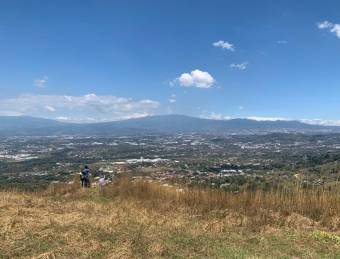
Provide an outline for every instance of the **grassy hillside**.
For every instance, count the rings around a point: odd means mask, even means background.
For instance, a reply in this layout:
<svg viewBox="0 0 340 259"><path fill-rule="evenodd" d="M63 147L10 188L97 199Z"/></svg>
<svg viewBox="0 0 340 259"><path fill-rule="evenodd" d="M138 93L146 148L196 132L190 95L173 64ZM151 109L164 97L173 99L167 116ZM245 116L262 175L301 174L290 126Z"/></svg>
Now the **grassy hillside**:
<svg viewBox="0 0 340 259"><path fill-rule="evenodd" d="M306 191L297 188L289 191L283 190L269 193L251 192L233 194L210 190L192 189L178 189L147 182L132 182L127 179L121 179L102 189L80 189L78 185L54 185L46 191L37 193L27 193L16 191L2 191L0 195L0 258L340 258L340 198L338 189Z"/></svg>

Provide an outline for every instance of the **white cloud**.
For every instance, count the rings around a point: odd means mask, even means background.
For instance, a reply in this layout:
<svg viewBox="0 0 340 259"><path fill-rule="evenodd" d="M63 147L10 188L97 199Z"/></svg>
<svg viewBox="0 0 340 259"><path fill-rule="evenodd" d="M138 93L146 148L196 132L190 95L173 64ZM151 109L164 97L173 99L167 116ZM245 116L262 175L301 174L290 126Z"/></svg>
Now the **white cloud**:
<svg viewBox="0 0 340 259"><path fill-rule="evenodd" d="M220 113L215 113L213 112L211 113L210 114L206 116L202 115L201 117L206 119L219 120L229 120L233 118L229 116L226 116Z"/></svg>
<svg viewBox="0 0 340 259"><path fill-rule="evenodd" d="M181 74L181 76L174 80L184 87L189 87L193 86L199 88L210 88L215 83L215 79L207 72L196 69L196 70L191 71L191 73L185 73Z"/></svg>
<svg viewBox="0 0 340 259"><path fill-rule="evenodd" d="M246 119L258 121L291 121L295 119L293 119L285 117L274 117L258 116L238 117L227 116L220 113L215 113L213 112L208 115L201 114L201 118L217 120L221 120L242 119ZM296 121L299 121L304 123L313 125L330 126L340 126L340 118L339 120L313 119L296 119Z"/></svg>
<svg viewBox="0 0 340 259"><path fill-rule="evenodd" d="M248 119L258 121L289 121L289 119L282 117L269 117L253 116L249 116L251 117L246 117L246 119Z"/></svg>
<svg viewBox="0 0 340 259"><path fill-rule="evenodd" d="M37 95L29 94L27 95L23 95L13 98L4 99L0 100L0 115L26 115L38 117L42 117L54 119L54 118L77 122L109 121L141 117L151 115L158 112L160 107L160 103L156 101L146 99L142 100L134 100L130 98L111 96L99 96L95 94L89 94L82 96L45 95Z"/></svg>
<svg viewBox="0 0 340 259"><path fill-rule="evenodd" d="M319 22L317 25L320 30L321 29L331 28L333 25L332 23L326 20L327 21Z"/></svg>
<svg viewBox="0 0 340 259"><path fill-rule="evenodd" d="M220 40L218 41L213 43L213 46L223 48L221 49L225 49L231 51L235 51L235 49L234 45L230 43L227 41Z"/></svg>
<svg viewBox="0 0 340 259"><path fill-rule="evenodd" d="M340 120L333 120L317 119L303 119L299 121L309 124L317 125L328 126L340 126Z"/></svg>
<svg viewBox="0 0 340 259"><path fill-rule="evenodd" d="M235 64L237 63L232 63L230 66L231 68L243 71L244 70L246 70L249 63L247 62L242 62L244 63Z"/></svg>
<svg viewBox="0 0 340 259"><path fill-rule="evenodd" d="M46 104L45 109L51 112L55 112L56 110L54 107L47 105Z"/></svg>
<svg viewBox="0 0 340 259"><path fill-rule="evenodd" d="M288 44L288 41L286 40L279 40L275 43L280 44Z"/></svg>
<svg viewBox="0 0 340 259"><path fill-rule="evenodd" d="M334 24L334 25L330 31L335 34L339 39L340 37L340 24Z"/></svg>
<svg viewBox="0 0 340 259"><path fill-rule="evenodd" d="M218 113L216 113L212 112L211 114L207 116L201 115L202 118L218 120L227 120L240 118L241 119L246 119L258 121L291 121L294 120L289 118L283 117L274 117L258 116L238 117L234 117L228 116ZM298 119L296 120L304 123L313 125L330 126L340 126L340 119L338 120L315 119L314 119Z"/></svg>
<svg viewBox="0 0 340 259"><path fill-rule="evenodd" d="M187 73L183 73L178 79L179 82L181 86L189 87L193 85L194 84L194 80L192 76L190 75L192 74Z"/></svg>
<svg viewBox="0 0 340 259"><path fill-rule="evenodd" d="M37 79L33 81L34 86L41 88L44 88L46 85L48 81L48 77L46 76L42 77L44 78Z"/></svg>
<svg viewBox="0 0 340 259"><path fill-rule="evenodd" d="M169 99L168 98L169 103L176 103L177 99L176 101L176 95L174 94L173 93Z"/></svg>
<svg viewBox="0 0 340 259"><path fill-rule="evenodd" d="M326 20L326 21L319 22L317 25L319 29L327 29L332 33L336 35L336 38L337 36L340 40L340 24L336 24L335 22L335 24Z"/></svg>
<svg viewBox="0 0 340 259"><path fill-rule="evenodd" d="M235 117L224 115L220 113L215 113L213 112L208 115L209 116L203 115L201 115L202 118L218 120L222 120L241 119L246 119L258 121L280 121L284 120L285 121L289 121L289 119L282 117L262 117L258 116L240 117ZM243 109L243 105L238 108L242 107Z"/></svg>
<svg viewBox="0 0 340 259"><path fill-rule="evenodd" d="M54 119L58 120L63 121L67 121L70 119L67 117L63 116L59 116Z"/></svg>
<svg viewBox="0 0 340 259"><path fill-rule="evenodd" d="M239 106L238 107L239 110L243 110L244 108L245 107L241 105Z"/></svg>

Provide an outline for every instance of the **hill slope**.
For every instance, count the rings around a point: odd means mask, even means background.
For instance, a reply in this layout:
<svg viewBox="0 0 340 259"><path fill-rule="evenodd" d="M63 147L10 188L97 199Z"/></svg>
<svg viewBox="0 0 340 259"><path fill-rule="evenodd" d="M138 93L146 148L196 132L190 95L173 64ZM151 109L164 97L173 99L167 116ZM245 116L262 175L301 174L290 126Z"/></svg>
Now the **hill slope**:
<svg viewBox="0 0 340 259"><path fill-rule="evenodd" d="M264 200L258 196L260 203L255 205L255 197L247 196L241 204L240 211L244 211L250 215L238 212L237 208L200 210L201 205L192 207L181 199L179 204L173 202L174 191L150 187L143 185L139 190L137 186L124 185L118 186L108 186L102 191L95 189L80 190L76 185L56 186L43 193L0 192L0 258L7 258L294 258L340 258L340 236L326 228L320 228L317 222L288 210L281 215L273 212L263 210ZM254 207L255 211L242 209L243 205ZM237 196L231 202L236 206ZM339 228L334 220L335 230ZM198 195L193 199L200 199ZM294 210L299 209L295 205Z"/></svg>

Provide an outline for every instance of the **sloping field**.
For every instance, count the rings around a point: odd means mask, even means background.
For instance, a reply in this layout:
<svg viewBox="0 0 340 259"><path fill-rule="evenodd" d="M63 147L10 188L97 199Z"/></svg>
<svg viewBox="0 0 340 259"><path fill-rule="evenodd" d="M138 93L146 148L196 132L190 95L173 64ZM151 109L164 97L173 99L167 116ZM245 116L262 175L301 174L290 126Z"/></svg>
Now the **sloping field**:
<svg viewBox="0 0 340 259"><path fill-rule="evenodd" d="M16 191L4 191L0 193L0 258L340 258L339 214L332 214L333 225L325 224L310 217L293 212L282 213L268 210L251 214L243 209L239 210L235 207L206 209L206 205L201 207L188 198L187 190L180 191L146 183L132 183L125 180L101 189L88 189L82 190L75 186L56 186L43 193L24 193ZM187 201L183 203L176 199L187 195ZM249 200L249 207L255 200Z"/></svg>

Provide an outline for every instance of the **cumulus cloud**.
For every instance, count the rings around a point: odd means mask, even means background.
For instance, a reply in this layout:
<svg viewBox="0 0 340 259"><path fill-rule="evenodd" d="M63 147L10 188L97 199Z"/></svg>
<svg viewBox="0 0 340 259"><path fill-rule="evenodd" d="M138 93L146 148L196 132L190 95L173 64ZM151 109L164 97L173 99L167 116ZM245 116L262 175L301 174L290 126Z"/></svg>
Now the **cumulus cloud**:
<svg viewBox="0 0 340 259"><path fill-rule="evenodd" d="M326 21L319 22L317 25L319 29L323 29L330 28L334 25L332 23L326 20Z"/></svg>
<svg viewBox="0 0 340 259"><path fill-rule="evenodd" d="M340 24L334 24L333 28L330 30L331 32L335 34L339 39L340 37Z"/></svg>
<svg viewBox="0 0 340 259"><path fill-rule="evenodd" d="M37 79L33 81L34 86L41 88L44 88L46 85L48 81L48 77L46 76L42 77L44 78Z"/></svg>
<svg viewBox="0 0 340 259"><path fill-rule="evenodd" d="M38 95L28 94L26 95L21 95L15 98L4 99L0 100L0 115L25 115L78 122L110 121L117 120L141 117L151 115L157 112L160 107L160 103L156 101L147 99L141 100L134 100L130 98L111 96L99 96L95 94L89 94L82 96L45 95Z"/></svg>
<svg viewBox="0 0 340 259"><path fill-rule="evenodd" d="M189 73L185 73L181 74L178 78L173 81L173 83L178 82L180 86L187 87L191 87L204 88L208 88L212 87L215 82L215 79L207 72L196 69L197 70L194 70Z"/></svg>
<svg viewBox="0 0 340 259"><path fill-rule="evenodd" d="M242 62L244 63L235 64L237 63L233 63L229 66L233 69L242 70L240 71L246 70L249 63L247 62Z"/></svg>
<svg viewBox="0 0 340 259"><path fill-rule="evenodd" d="M219 47L223 49L225 49L231 51L235 51L235 48L233 44L228 42L228 41L219 40L219 41L214 42L213 45L215 47Z"/></svg>
<svg viewBox="0 0 340 259"><path fill-rule="evenodd" d="M340 39L340 24L333 23L326 20L326 21L319 22L317 25L319 29L326 29L330 31L332 33L336 35L336 37Z"/></svg>

